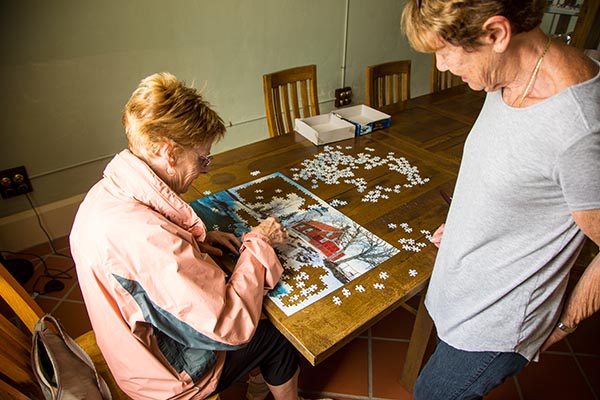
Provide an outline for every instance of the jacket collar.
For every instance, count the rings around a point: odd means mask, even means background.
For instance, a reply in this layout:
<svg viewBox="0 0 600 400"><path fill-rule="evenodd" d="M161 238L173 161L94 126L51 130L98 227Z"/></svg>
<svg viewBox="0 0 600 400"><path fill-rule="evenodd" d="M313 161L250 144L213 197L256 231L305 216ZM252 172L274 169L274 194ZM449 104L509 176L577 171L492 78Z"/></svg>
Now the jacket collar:
<svg viewBox="0 0 600 400"><path fill-rule="evenodd" d="M204 241L206 234L206 229L204 223L195 213L192 208L163 181L159 178L145 162L126 149L117 154L109 163L104 171L104 178L110 181L122 191L124 195L146 205L167 218L174 223L192 233L198 241Z"/></svg>

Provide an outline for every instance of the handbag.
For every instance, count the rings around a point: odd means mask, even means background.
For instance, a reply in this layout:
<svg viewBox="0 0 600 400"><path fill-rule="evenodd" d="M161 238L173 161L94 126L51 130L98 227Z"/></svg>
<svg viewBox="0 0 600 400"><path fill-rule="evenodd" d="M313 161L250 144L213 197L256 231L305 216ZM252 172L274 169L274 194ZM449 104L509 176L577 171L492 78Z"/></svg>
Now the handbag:
<svg viewBox="0 0 600 400"><path fill-rule="evenodd" d="M90 357L65 331L57 319L50 314L46 314L35 325L32 342L31 362L34 374L41 388L46 400L111 400L111 395L107 385L101 376L97 372Z"/></svg>

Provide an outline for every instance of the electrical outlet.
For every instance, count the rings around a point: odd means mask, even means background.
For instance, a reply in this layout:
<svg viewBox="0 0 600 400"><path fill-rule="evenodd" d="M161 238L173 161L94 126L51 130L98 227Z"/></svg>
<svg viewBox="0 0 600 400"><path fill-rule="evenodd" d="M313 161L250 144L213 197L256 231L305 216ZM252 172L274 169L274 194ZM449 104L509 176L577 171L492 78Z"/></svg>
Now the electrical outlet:
<svg viewBox="0 0 600 400"><path fill-rule="evenodd" d="M33 191L27 172L24 166L20 166L9 169L0 171L0 194L3 199L9 198L28 193Z"/></svg>
<svg viewBox="0 0 600 400"><path fill-rule="evenodd" d="M342 107L351 104L352 100L352 91L351 87L343 87L345 88L340 88L335 90L335 107Z"/></svg>

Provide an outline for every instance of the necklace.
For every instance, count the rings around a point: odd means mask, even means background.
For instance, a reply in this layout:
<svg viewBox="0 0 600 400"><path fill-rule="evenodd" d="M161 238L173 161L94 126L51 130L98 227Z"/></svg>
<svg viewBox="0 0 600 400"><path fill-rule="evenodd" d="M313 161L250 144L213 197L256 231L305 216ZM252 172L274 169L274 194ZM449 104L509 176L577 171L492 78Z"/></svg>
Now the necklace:
<svg viewBox="0 0 600 400"><path fill-rule="evenodd" d="M551 42L551 37L549 37L544 49L536 64L529 81L522 95L521 95L518 107L522 105L526 97L528 96L532 86L537 76L539 69L544 58L550 46ZM516 98L512 105L513 107L517 100Z"/></svg>

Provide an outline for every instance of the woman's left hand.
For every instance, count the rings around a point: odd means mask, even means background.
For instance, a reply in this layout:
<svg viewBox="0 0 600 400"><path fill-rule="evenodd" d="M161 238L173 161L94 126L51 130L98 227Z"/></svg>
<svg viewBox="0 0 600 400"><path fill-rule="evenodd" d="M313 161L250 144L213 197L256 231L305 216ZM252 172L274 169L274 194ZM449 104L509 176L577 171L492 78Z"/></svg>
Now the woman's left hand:
<svg viewBox="0 0 600 400"><path fill-rule="evenodd" d="M234 234L218 231L207 231L204 242L199 242L199 246L202 252L206 253L212 256L223 256L223 250L219 247L223 247L235 254L239 254L238 249L241 247L241 243Z"/></svg>
<svg viewBox="0 0 600 400"><path fill-rule="evenodd" d="M540 349L540 353L541 353L545 351L554 344L560 341L565 338L568 334L568 333L558 328L555 328L552 332L550 336L549 336L541 347Z"/></svg>

